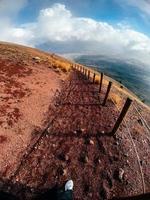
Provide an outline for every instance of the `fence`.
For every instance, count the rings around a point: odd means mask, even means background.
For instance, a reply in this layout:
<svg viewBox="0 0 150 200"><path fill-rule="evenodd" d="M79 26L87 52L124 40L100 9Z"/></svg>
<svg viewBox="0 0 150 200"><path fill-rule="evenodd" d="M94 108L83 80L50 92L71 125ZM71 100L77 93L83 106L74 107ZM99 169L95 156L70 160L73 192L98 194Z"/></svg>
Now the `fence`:
<svg viewBox="0 0 150 200"><path fill-rule="evenodd" d="M141 118L141 122L149 132L150 130L150 128L147 122L139 111L138 112L137 103L138 103L145 107L145 105L141 102L138 99L134 94L130 94L124 86L123 86L116 81L104 75L104 73L100 73L93 70L84 66L75 64L73 67L75 69L79 71L85 75L87 79L88 79L94 84L98 84L99 88L99 95L101 95L102 87L106 87L106 91L102 105L103 106L105 106L107 102L108 99L112 99L111 100L120 112L120 114L112 131L113 134L115 134L119 127L119 126L124 119L128 111L131 106L132 105L140 117Z"/></svg>
<svg viewBox="0 0 150 200"><path fill-rule="evenodd" d="M103 99L101 106L106 106L108 100L112 101L112 102L119 113L119 115L110 134L115 136L122 123L124 126L123 130L127 135L128 139L130 140L134 150L139 168L140 180L141 178L142 192L145 193L146 189L144 175L140 157L144 156L140 153L142 152L141 147L141 145L136 142L133 138L132 133L135 132L135 128L136 128L144 134L143 138L146 138L150 143L150 111L149 107L142 103L135 95L130 93L125 87L114 80L104 75L104 73L99 73L91 69L81 65L76 64L72 67L85 75L87 79L89 79L91 83L96 84L98 84L99 90L99 95L104 98ZM105 94L102 95L102 88L106 89L105 90Z"/></svg>

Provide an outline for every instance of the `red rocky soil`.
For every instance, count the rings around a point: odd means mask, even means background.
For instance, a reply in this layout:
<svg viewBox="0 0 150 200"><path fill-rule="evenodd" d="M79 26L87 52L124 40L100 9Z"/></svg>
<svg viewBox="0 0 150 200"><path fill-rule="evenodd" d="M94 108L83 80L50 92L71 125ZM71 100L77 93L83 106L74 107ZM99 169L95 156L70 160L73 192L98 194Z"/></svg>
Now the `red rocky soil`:
<svg viewBox="0 0 150 200"><path fill-rule="evenodd" d="M125 196L139 194L143 193L143 185L135 152L131 141L126 133L123 124L115 137L112 137L110 133L117 117L119 113L114 105L110 100L105 107L101 106L101 103L104 96L105 87L100 97L98 94L98 87L92 84L87 80L78 72L72 71L69 78L63 85L61 92L56 96L55 103L55 107L50 108L49 119L49 127L43 131L42 135L34 147L31 145L30 151L27 151L24 157L12 179L13 183L21 184L30 188L32 192L37 189L42 190L53 187L56 185L61 186L69 179L73 179L75 187L74 190L74 199L110 199L113 197ZM150 187L149 166L148 160L149 158L149 143L144 134L141 136L133 133L137 145L140 140L145 140L145 144L141 144L141 164L144 172L145 188L145 192L149 192Z"/></svg>
<svg viewBox="0 0 150 200"><path fill-rule="evenodd" d="M9 178L15 168L16 165L21 158L22 154L29 144L32 137L32 132L36 129L43 129L49 108L55 93L60 87L61 82L64 75L61 76L61 71L59 74L53 67L51 54L47 55L37 50L16 45L0 43L0 172L1 176Z"/></svg>
<svg viewBox="0 0 150 200"><path fill-rule="evenodd" d="M40 130L34 129L30 138L30 142L28 146L17 160L14 169L10 168L11 176L7 176L9 170L2 174L2 178L6 177L9 179L1 181L1 187L4 191L8 191L21 196L21 199L30 199L38 191L44 192L47 188L52 188L57 185L61 187L69 179L74 180L74 199L110 199L114 197L130 196L150 192L150 141L150 137L149 133L140 120L133 106L132 105L126 117L127 123L130 124L129 130L126 128L127 124L122 124L114 137L110 134L113 127L119 114L118 110L110 98L105 106L101 106L106 90L104 86L102 92L99 96L97 85L92 83L88 80L79 72L72 70L68 78L63 83L62 81L60 90L55 91L55 97L53 97L46 116L46 127ZM150 115L146 109L145 116L149 125ZM39 109L35 114L34 108L32 112L36 121ZM4 143L8 140L3 136L0 139ZM145 110L139 106L138 109Z"/></svg>

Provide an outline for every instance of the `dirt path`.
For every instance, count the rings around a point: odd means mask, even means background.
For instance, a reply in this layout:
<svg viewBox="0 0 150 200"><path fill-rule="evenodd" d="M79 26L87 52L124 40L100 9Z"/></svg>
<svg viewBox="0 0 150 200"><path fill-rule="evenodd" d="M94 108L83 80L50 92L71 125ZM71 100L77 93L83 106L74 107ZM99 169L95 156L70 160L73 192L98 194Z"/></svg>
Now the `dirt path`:
<svg viewBox="0 0 150 200"><path fill-rule="evenodd" d="M54 187L56 185L61 186L69 179L73 179L75 187L74 190L74 195L75 199L108 199L114 196L141 193L141 185L140 178L138 175L138 168L134 152L129 155L125 155L126 147L133 148L131 143L127 139L122 150L121 143L125 143L121 139L121 137L112 137L108 134L112 129L118 115L118 112L114 105L110 100L105 107L101 106L105 91L104 87L100 98L98 94L98 87L87 80L83 75L76 71L72 71L68 80L63 84L61 92L56 98L55 103L55 107L50 111L49 120L49 126L43 133L43 135L35 146L33 150L27 158L22 163L19 169L13 178L13 182L17 182L35 189L42 189ZM132 174L132 173L138 177L138 179L129 177L128 174ZM131 165L126 161L131 159Z"/></svg>

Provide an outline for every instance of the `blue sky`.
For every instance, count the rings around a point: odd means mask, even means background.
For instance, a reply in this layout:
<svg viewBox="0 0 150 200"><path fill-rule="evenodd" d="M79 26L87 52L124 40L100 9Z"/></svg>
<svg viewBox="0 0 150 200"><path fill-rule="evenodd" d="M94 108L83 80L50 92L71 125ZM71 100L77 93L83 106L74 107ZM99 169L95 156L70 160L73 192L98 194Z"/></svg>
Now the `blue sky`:
<svg viewBox="0 0 150 200"><path fill-rule="evenodd" d="M149 65L150 61L150 0L56 0L0 0L0 25L1 27L0 40L5 41L14 42L30 46L41 48L52 51L65 54L73 53L86 54L102 54L109 57L123 59L136 62L144 62L145 65Z"/></svg>
<svg viewBox="0 0 150 200"><path fill-rule="evenodd" d="M120 0L65 0L30 0L21 11L15 21L21 24L22 23L27 23L36 19L38 15L40 10L45 8L50 7L55 3L60 3L65 5L74 15L82 17L88 17L97 20L105 21L112 24L120 23L126 23L134 28L135 30L140 31L148 35L150 35L150 12L149 15L145 11L141 9L137 6L138 2L137 0L134 4L134 1L130 1L131 3L127 3L124 1ZM141 0L147 2L150 6L150 1Z"/></svg>

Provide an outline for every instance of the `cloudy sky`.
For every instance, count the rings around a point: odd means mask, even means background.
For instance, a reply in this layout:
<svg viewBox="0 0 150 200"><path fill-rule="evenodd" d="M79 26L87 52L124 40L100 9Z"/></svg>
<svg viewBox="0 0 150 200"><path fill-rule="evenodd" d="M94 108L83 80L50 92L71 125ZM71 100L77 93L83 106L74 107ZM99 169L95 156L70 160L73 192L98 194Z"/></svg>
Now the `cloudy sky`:
<svg viewBox="0 0 150 200"><path fill-rule="evenodd" d="M0 0L0 40L18 43L30 46L37 47L58 53L67 54L67 53L92 54L100 55L127 60L150 66L150 0L56 0Z"/></svg>

